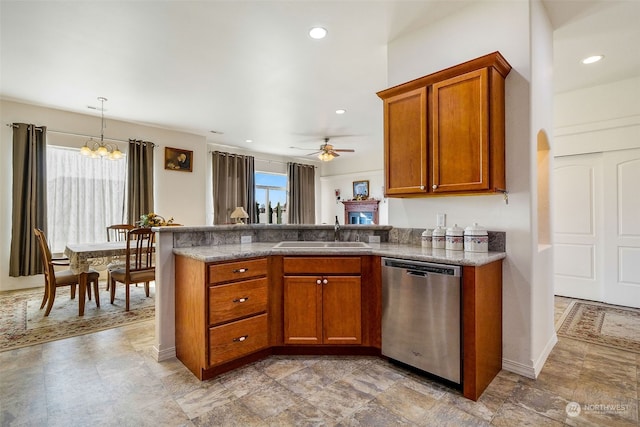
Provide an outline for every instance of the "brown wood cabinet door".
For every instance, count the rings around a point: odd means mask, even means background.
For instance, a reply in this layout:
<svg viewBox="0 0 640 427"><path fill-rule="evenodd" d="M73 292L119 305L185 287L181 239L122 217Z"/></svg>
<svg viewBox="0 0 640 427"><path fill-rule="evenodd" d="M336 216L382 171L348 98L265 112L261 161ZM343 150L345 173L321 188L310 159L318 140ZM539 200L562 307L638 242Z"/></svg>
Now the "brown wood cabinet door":
<svg viewBox="0 0 640 427"><path fill-rule="evenodd" d="M424 87L385 99L384 103L385 155L385 195L425 193L427 189L427 88Z"/></svg>
<svg viewBox="0 0 640 427"><path fill-rule="evenodd" d="M432 186L431 191L435 193L486 190L490 189L489 152L489 100L488 69L484 68L433 84L431 103L433 116L431 149L432 171Z"/></svg>
<svg viewBox="0 0 640 427"><path fill-rule="evenodd" d="M287 344L322 344L322 289L321 278L318 276L288 276L284 278L284 342Z"/></svg>
<svg viewBox="0 0 640 427"><path fill-rule="evenodd" d="M323 344L362 344L361 307L361 277L345 276L327 276L322 279L327 281L322 286L322 300Z"/></svg>

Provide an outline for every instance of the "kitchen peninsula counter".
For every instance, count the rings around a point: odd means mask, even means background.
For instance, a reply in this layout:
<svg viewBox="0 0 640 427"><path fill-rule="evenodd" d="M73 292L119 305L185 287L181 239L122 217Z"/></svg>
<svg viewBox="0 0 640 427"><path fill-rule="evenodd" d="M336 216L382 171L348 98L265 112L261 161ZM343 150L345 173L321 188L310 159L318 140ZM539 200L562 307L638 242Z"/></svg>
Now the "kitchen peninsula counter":
<svg viewBox="0 0 640 427"><path fill-rule="evenodd" d="M388 225L340 225L339 240L368 242L372 236L379 237L382 243L370 243L371 248L291 249L273 247L282 241L333 241L335 237L334 225L253 224L249 225L179 226L153 227L157 233L156 244L156 330L154 346L156 360L161 361L175 357L175 256L182 256L207 263L212 262L223 262L241 259L288 255L319 256L385 256L411 260L433 262L483 268L506 257L504 232L489 232L489 253L452 252L440 249L423 249L420 244L422 229L395 228ZM246 244L240 242L249 237L253 242Z"/></svg>
<svg viewBox="0 0 640 427"><path fill-rule="evenodd" d="M480 266L506 258L506 252L490 252L484 253L425 248L415 245L395 243L368 243L369 248L273 248L279 242L255 242L243 244L225 244L209 246L202 246L174 248L172 253L207 263L276 255L316 255L320 256L363 255L370 255L420 261L469 266Z"/></svg>

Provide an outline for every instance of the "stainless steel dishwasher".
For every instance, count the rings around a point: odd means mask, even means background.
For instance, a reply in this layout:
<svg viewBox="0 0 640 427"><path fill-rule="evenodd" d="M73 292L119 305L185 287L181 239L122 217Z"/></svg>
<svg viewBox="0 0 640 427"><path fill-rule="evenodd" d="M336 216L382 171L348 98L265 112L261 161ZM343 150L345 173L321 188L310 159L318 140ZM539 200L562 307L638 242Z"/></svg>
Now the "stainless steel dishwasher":
<svg viewBox="0 0 640 427"><path fill-rule="evenodd" d="M457 266L387 258L382 258L382 354L390 358L440 377L461 385L461 267Z"/></svg>

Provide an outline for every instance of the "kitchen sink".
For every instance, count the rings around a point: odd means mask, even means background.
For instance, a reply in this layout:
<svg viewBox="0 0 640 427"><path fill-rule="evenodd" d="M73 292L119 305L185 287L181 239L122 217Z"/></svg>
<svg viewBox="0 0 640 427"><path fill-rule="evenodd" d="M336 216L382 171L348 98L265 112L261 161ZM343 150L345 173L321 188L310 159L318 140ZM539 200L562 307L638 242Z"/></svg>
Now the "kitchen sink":
<svg viewBox="0 0 640 427"><path fill-rule="evenodd" d="M371 248L366 242L355 242L349 241L345 242L341 241L336 242L334 241L284 241L273 246L273 248L292 249L296 248L299 249L332 249L355 248Z"/></svg>

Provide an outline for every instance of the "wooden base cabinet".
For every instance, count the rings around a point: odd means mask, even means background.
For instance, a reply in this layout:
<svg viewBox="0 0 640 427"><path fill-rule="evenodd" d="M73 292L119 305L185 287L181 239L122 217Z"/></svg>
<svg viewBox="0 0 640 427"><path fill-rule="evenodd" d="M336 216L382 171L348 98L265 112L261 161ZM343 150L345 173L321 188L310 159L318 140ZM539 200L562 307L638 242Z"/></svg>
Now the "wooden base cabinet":
<svg viewBox="0 0 640 427"><path fill-rule="evenodd" d="M463 376L463 397L476 401L502 368L502 260L481 266L463 266L462 296Z"/></svg>
<svg viewBox="0 0 640 427"><path fill-rule="evenodd" d="M175 257L176 338L176 355L200 380L210 378L215 372L216 367L252 354L269 346L267 257L223 263L208 264L182 256Z"/></svg>
<svg viewBox="0 0 640 427"><path fill-rule="evenodd" d="M341 344L362 344L361 277L361 257L284 257L284 344Z"/></svg>

